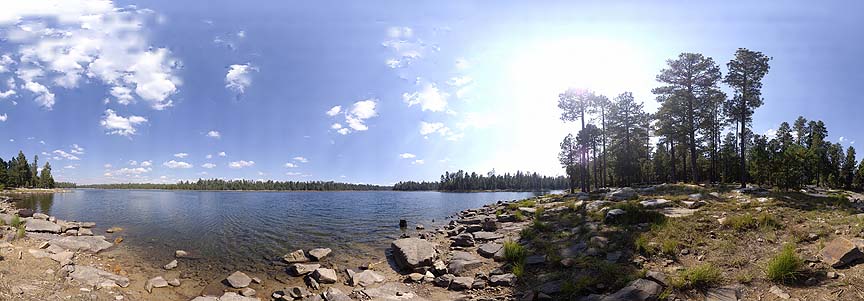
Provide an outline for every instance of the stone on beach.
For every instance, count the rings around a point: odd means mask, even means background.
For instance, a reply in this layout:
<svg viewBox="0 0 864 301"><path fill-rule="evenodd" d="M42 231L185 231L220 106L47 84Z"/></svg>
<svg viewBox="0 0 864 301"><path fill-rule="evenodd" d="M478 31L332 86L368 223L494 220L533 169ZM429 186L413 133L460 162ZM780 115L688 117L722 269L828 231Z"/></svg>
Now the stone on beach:
<svg viewBox="0 0 864 301"><path fill-rule="evenodd" d="M309 257L315 261L320 261L332 252L333 251L329 248L315 248L317 249L313 249L308 252Z"/></svg>
<svg viewBox="0 0 864 301"><path fill-rule="evenodd" d="M122 287L127 287L129 284L129 279L94 267L88 266L70 265L69 268L75 268L69 275L70 278L84 284L93 287L98 286L102 287L114 285Z"/></svg>
<svg viewBox="0 0 864 301"><path fill-rule="evenodd" d="M50 255L49 257L53 260L57 261L60 265L61 267L67 265L72 264L72 260L74 256L74 253L69 251L64 251L62 252Z"/></svg>
<svg viewBox="0 0 864 301"><path fill-rule="evenodd" d="M176 258L180 258L187 257L189 253L183 250L176 250L174 254L174 255Z"/></svg>
<svg viewBox="0 0 864 301"><path fill-rule="evenodd" d="M60 233L63 227L55 223L50 222L46 220L29 218L22 219L25 223L25 230L28 232L37 232Z"/></svg>
<svg viewBox="0 0 864 301"><path fill-rule="evenodd" d="M451 290L460 291L465 290L471 288L472 285L474 281L475 280L471 277L454 277L450 283L449 287L447 287Z"/></svg>
<svg viewBox="0 0 864 301"><path fill-rule="evenodd" d="M307 262L311 260L308 258L303 250L296 250L283 256L283 260L288 263L298 263Z"/></svg>
<svg viewBox="0 0 864 301"><path fill-rule="evenodd" d="M244 273L239 271L236 271L228 277L226 279L230 286L234 288L242 288L246 287L251 283L252 279Z"/></svg>
<svg viewBox="0 0 864 301"><path fill-rule="evenodd" d="M347 295L338 289L333 287L330 287L322 294L325 300L328 301L351 301L352 299Z"/></svg>
<svg viewBox="0 0 864 301"><path fill-rule="evenodd" d="M361 272L355 272L350 269L345 270L349 276L349 285L354 286L360 285L361 286L366 287L376 283L383 282L386 278L371 270L365 270Z"/></svg>
<svg viewBox="0 0 864 301"><path fill-rule="evenodd" d="M469 247L474 246L475 242L474 237L471 233L463 233L461 234L454 236L456 237L450 238L453 240L452 244L453 246L464 247Z"/></svg>
<svg viewBox="0 0 864 301"><path fill-rule="evenodd" d="M391 245L393 257L399 267L406 270L412 270L418 267L425 266L431 266L437 255L435 248L435 245L428 241L417 238L404 238L393 241Z"/></svg>
<svg viewBox="0 0 864 301"><path fill-rule="evenodd" d="M331 284L337 282L337 276L335 270L326 268L317 268L312 274L312 278L314 278L317 282L325 284Z"/></svg>
<svg viewBox="0 0 864 301"><path fill-rule="evenodd" d="M300 276L305 275L311 273L317 269L321 267L320 264L310 264L296 263L288 266L286 271L289 275L294 276Z"/></svg>
<svg viewBox="0 0 864 301"><path fill-rule="evenodd" d="M157 276L146 281L145 284L145 289L148 293L152 293L152 289L155 288L167 287L170 284L161 276Z"/></svg>
<svg viewBox="0 0 864 301"><path fill-rule="evenodd" d="M162 267L166 270L171 270L177 267L178 265L178 261L176 260L172 260L172 261Z"/></svg>
<svg viewBox="0 0 864 301"><path fill-rule="evenodd" d="M495 243L488 243L482 245L477 249L477 253L482 256L487 258L491 258L495 255L494 254L501 250L503 246L501 244Z"/></svg>
<svg viewBox="0 0 864 301"><path fill-rule="evenodd" d="M53 239L48 242L52 246L56 246L71 251L85 251L93 253L97 253L113 246L110 242L106 241L104 236L66 236Z"/></svg>
<svg viewBox="0 0 864 301"><path fill-rule="evenodd" d="M824 262L835 268L845 266L863 258L864 258L864 253L861 252L853 242L845 238L838 237L827 244L821 252L822 257Z"/></svg>
<svg viewBox="0 0 864 301"><path fill-rule="evenodd" d="M629 284L629 285L621 289L616 292L601 299L602 301L635 300L656 300L657 298L663 290L662 286L654 281L643 279L637 279Z"/></svg>
<svg viewBox="0 0 864 301"><path fill-rule="evenodd" d="M460 275L467 271L471 270L480 266L484 263L470 253L466 252L459 251L455 251L452 253L452 257L447 267L448 272L456 275Z"/></svg>
<svg viewBox="0 0 864 301"><path fill-rule="evenodd" d="M490 232L480 231L482 232L477 232L473 233L474 238L475 240L484 241L488 241L500 239L504 237L503 234L495 232Z"/></svg>
<svg viewBox="0 0 864 301"><path fill-rule="evenodd" d="M514 286L516 281L516 277L515 275L511 273L506 273L508 274L494 275L490 276L489 281L490 284L494 286Z"/></svg>

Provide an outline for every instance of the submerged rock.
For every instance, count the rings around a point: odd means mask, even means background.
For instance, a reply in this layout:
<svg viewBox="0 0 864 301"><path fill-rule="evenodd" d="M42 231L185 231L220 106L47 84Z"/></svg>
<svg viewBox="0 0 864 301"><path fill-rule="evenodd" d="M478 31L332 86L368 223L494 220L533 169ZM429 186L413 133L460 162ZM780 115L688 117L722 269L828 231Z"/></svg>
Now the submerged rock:
<svg viewBox="0 0 864 301"><path fill-rule="evenodd" d="M428 241L417 238L406 238L396 240L391 244L392 252L394 259L399 267L406 270L412 270L418 267L425 266L431 266L437 255L434 244Z"/></svg>
<svg viewBox="0 0 864 301"><path fill-rule="evenodd" d="M311 261L310 260L306 255L305 253L302 249L300 250L296 250L283 256L283 260L288 263L299 263Z"/></svg>

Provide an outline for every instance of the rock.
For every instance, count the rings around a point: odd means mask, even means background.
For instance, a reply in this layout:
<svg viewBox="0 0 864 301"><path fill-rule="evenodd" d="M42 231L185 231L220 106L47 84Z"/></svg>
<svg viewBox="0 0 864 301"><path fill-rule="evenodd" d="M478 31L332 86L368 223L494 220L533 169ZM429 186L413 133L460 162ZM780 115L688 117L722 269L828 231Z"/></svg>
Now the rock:
<svg viewBox="0 0 864 301"><path fill-rule="evenodd" d="M615 222L618 217L623 215L627 212L622 209L618 208L614 209L612 209L607 212L605 216L605 220L604 221L608 223L611 222Z"/></svg>
<svg viewBox="0 0 864 301"><path fill-rule="evenodd" d="M611 203L608 201L593 201L595 202L591 202L586 205L586 210L589 211L596 211L601 209Z"/></svg>
<svg viewBox="0 0 864 301"><path fill-rule="evenodd" d="M325 300L328 301L351 301L352 299L347 295L342 292L336 288L332 287L330 287L322 294Z"/></svg>
<svg viewBox="0 0 864 301"><path fill-rule="evenodd" d="M473 233L474 239L480 241L490 241L500 239L501 239L505 236L503 234L495 232L490 232L480 231L482 232L477 232Z"/></svg>
<svg viewBox="0 0 864 301"><path fill-rule="evenodd" d="M53 260L57 261L60 265L61 267L67 265L72 264L72 260L74 256L74 253L69 251L65 251L59 253L50 255L49 257Z"/></svg>
<svg viewBox="0 0 864 301"><path fill-rule="evenodd" d="M145 289L148 293L152 293L152 289L155 288L167 287L170 284L161 276L157 276L159 277L152 278L146 281L145 284Z"/></svg>
<svg viewBox="0 0 864 301"><path fill-rule="evenodd" d="M697 194L692 194L688 195L688 199L692 201L699 201L703 199L703 195L700 193L695 193Z"/></svg>
<svg viewBox="0 0 864 301"><path fill-rule="evenodd" d="M247 287L240 290L240 295L248 297L253 296L257 293L254 289Z"/></svg>
<svg viewBox="0 0 864 301"><path fill-rule="evenodd" d="M471 289L478 289L476 290L484 289L486 286L486 281L482 279L478 278L476 278L472 284L471 287Z"/></svg>
<svg viewBox="0 0 864 301"><path fill-rule="evenodd" d="M177 267L178 265L178 261L176 260L172 260L172 261L162 267L166 270L171 270Z"/></svg>
<svg viewBox="0 0 864 301"><path fill-rule="evenodd" d="M392 252L395 261L400 268L407 270L412 270L418 267L431 265L437 256L435 245L428 241L417 238L405 238L396 240L391 244Z"/></svg>
<svg viewBox="0 0 864 301"><path fill-rule="evenodd" d="M35 213L35 211L28 209L24 208L26 209L20 209L17 211L17 215L22 218L27 218L32 217Z"/></svg>
<svg viewBox="0 0 864 301"><path fill-rule="evenodd" d="M508 222L516 222L517 220L515 216L513 215L507 214L503 214L497 217L498 222L503 222L501 223Z"/></svg>
<svg viewBox="0 0 864 301"><path fill-rule="evenodd" d="M827 244L821 252L822 257L824 262L835 268L845 266L863 258L864 258L864 254L857 248L855 244L846 238L838 237Z"/></svg>
<svg viewBox="0 0 864 301"><path fill-rule="evenodd" d="M123 228L119 227L112 227L107 229L106 228L106 233L113 233L123 231Z"/></svg>
<svg viewBox="0 0 864 301"><path fill-rule="evenodd" d="M43 250L39 249L28 249L28 253L30 253L33 257L38 259L50 257L48 256L52 255Z"/></svg>
<svg viewBox="0 0 864 301"><path fill-rule="evenodd" d="M452 257L447 267L447 272L457 275L462 275L463 272L482 266L483 262L476 257L470 253L459 251L455 251L452 253Z"/></svg>
<svg viewBox="0 0 864 301"><path fill-rule="evenodd" d="M64 235L73 236L78 236L78 230L76 229L69 229L64 232Z"/></svg>
<svg viewBox="0 0 864 301"><path fill-rule="evenodd" d="M94 235L91 229L87 228L82 228L78 230L78 235L81 236L90 236Z"/></svg>
<svg viewBox="0 0 864 301"><path fill-rule="evenodd" d="M661 208L673 205L672 201L664 199L652 199L654 200L649 200L641 201L640 203L643 207L648 208Z"/></svg>
<svg viewBox="0 0 864 301"><path fill-rule="evenodd" d="M407 279L413 282L421 282L425 277L425 275L424 274L416 273L412 273L408 275Z"/></svg>
<svg viewBox="0 0 864 301"><path fill-rule="evenodd" d="M827 272L826 277L830 279L834 279L838 278L838 274L836 272L830 271L832 272Z"/></svg>
<svg viewBox="0 0 864 301"><path fill-rule="evenodd" d="M315 248L317 249L313 249L308 252L309 257L315 261L320 261L331 253L333 251L329 248Z"/></svg>
<svg viewBox="0 0 864 301"><path fill-rule="evenodd" d="M497 224L496 219L490 218L486 218L482 223L482 229L483 231L492 232L496 231L498 229L498 225Z"/></svg>
<svg viewBox="0 0 864 301"><path fill-rule="evenodd" d="M667 276L664 273L660 272L652 271L648 271L645 276L645 278L656 282L664 286L668 287L669 285L669 280Z"/></svg>
<svg viewBox="0 0 864 301"><path fill-rule="evenodd" d="M51 246L55 246L63 249L75 252L76 251L85 251L93 253L97 253L113 246L110 242L106 241L104 236L67 236L65 237L60 237L55 239L51 239L49 242Z"/></svg>
<svg viewBox="0 0 864 301"><path fill-rule="evenodd" d="M291 298L297 299L302 298L310 294L308 290L306 290L306 288L296 286L289 289L288 288L288 293Z"/></svg>
<svg viewBox="0 0 864 301"><path fill-rule="evenodd" d="M698 200L700 201L682 201L683 204L689 209L696 209L708 204L704 201Z"/></svg>
<svg viewBox="0 0 864 301"><path fill-rule="evenodd" d="M635 190L629 187L625 187L608 193L606 196L607 199L613 201L618 201L629 200L638 198L638 195Z"/></svg>
<svg viewBox="0 0 864 301"><path fill-rule="evenodd" d="M635 300L656 300L657 298L663 290L662 286L657 283L656 282L644 279L637 279L629 284L629 285L621 289L616 292L601 299L602 301Z"/></svg>
<svg viewBox="0 0 864 301"><path fill-rule="evenodd" d="M465 289L470 289L474 281L475 280L471 277L454 277L451 282L448 288L448 289L456 291L467 290Z"/></svg>
<svg viewBox="0 0 864 301"><path fill-rule="evenodd" d="M181 284L180 280L178 278L174 278L172 279L167 281L167 283L171 286L175 287L179 287Z"/></svg>
<svg viewBox="0 0 864 301"><path fill-rule="evenodd" d="M369 288L363 289L360 293L365 297L367 297L372 300L388 301L393 300L415 300L420 301L427 300L416 295L410 287L402 283L389 282L375 288ZM365 298L361 299L365 301Z"/></svg>
<svg viewBox="0 0 864 301"><path fill-rule="evenodd" d="M426 228L421 224L417 224L415 227L416 230L423 230Z"/></svg>
<svg viewBox="0 0 864 301"><path fill-rule="evenodd" d="M550 295L554 295L560 293L564 284L564 280L554 280L556 281L547 282L543 284L536 288L537 291L540 292Z"/></svg>
<svg viewBox="0 0 864 301"><path fill-rule="evenodd" d="M186 251L182 250L176 250L174 254L175 257L178 258L183 258L188 256L188 253Z"/></svg>
<svg viewBox="0 0 864 301"><path fill-rule="evenodd" d="M349 276L349 285L354 286L359 285L365 287L372 285L376 283L383 282L386 278L371 270L365 270L359 273L357 273L352 270L348 269L347 272Z"/></svg>
<svg viewBox="0 0 864 301"><path fill-rule="evenodd" d="M517 279L515 275L511 273L506 273L508 274L494 275L490 276L489 281L490 284L494 286L514 286L516 282L516 278Z"/></svg>
<svg viewBox="0 0 864 301"><path fill-rule="evenodd" d="M782 299L790 299L791 297L789 294L780 288L778 286L774 285L769 290L771 293Z"/></svg>
<svg viewBox="0 0 864 301"><path fill-rule="evenodd" d="M239 271L236 271L226 278L226 279L230 286L234 288L243 288L248 286L252 282L251 278L244 273Z"/></svg>
<svg viewBox="0 0 864 301"><path fill-rule="evenodd" d="M63 228L59 225L45 220L29 218L26 218L22 220L25 221L25 230L28 232L37 232L60 233Z"/></svg>
<svg viewBox="0 0 864 301"><path fill-rule="evenodd" d="M302 276L311 273L315 270L321 267L320 264L310 264L296 263L288 266L286 270L289 275L294 276Z"/></svg>
<svg viewBox="0 0 864 301"><path fill-rule="evenodd" d="M312 278L314 278L317 282L325 284L331 284L337 282L337 276L335 270L326 268L317 268L312 274Z"/></svg>
<svg viewBox="0 0 864 301"><path fill-rule="evenodd" d="M114 285L122 287L127 287L129 284L129 279L125 277L119 276L109 272L101 270L97 268L88 266L70 265L66 267L74 269L69 274L70 278L79 282L80 283L93 287L98 286L102 287L107 286Z"/></svg>
<svg viewBox="0 0 864 301"><path fill-rule="evenodd" d="M705 298L706 301L738 301L740 297L740 293L738 289L731 287L722 287L718 288L712 288L707 290Z"/></svg>
<svg viewBox="0 0 864 301"><path fill-rule="evenodd" d="M45 214L41 213L34 213L32 217L33 218L35 219L46 220L46 221L49 220L49 216Z"/></svg>
<svg viewBox="0 0 864 301"><path fill-rule="evenodd" d="M475 242L474 240L474 236L470 233L462 233L450 239L453 240L452 244L453 246L464 247L469 247L474 246Z"/></svg>
<svg viewBox="0 0 864 301"><path fill-rule="evenodd" d="M544 263L546 259L546 255L533 255L525 258L525 264L528 265L535 265Z"/></svg>
<svg viewBox="0 0 864 301"><path fill-rule="evenodd" d="M496 253L504 247L500 244L494 243L488 243L482 245L477 249L477 253L482 256L486 258L492 258L494 255Z"/></svg>
<svg viewBox="0 0 864 301"><path fill-rule="evenodd" d="M288 263L299 263L306 262L310 261L303 250L296 250L283 256L283 260Z"/></svg>
<svg viewBox="0 0 864 301"><path fill-rule="evenodd" d="M436 275L443 275L448 273L448 269L446 264L441 260L436 260L433 264L431 269L434 273Z"/></svg>
<svg viewBox="0 0 864 301"><path fill-rule="evenodd" d="M450 274L444 274L434 279L434 284L437 286L446 288L449 287L454 278L456 278L454 275Z"/></svg>
<svg viewBox="0 0 864 301"><path fill-rule="evenodd" d="M320 285L319 284L314 278L310 277L305 277L305 279L307 286L314 290L318 290L320 289Z"/></svg>
<svg viewBox="0 0 864 301"><path fill-rule="evenodd" d="M399 223L399 227L402 228L407 228L407 220L403 219L400 219Z"/></svg>

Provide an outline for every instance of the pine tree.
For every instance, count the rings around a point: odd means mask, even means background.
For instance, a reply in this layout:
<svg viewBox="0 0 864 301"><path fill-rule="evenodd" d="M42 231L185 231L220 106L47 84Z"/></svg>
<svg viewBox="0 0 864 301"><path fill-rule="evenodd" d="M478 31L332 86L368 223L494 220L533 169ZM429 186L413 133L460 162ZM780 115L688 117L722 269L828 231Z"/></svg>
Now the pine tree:
<svg viewBox="0 0 864 301"><path fill-rule="evenodd" d="M845 189L852 189L852 186L855 174L856 164L856 152L854 147L849 146L846 152L846 157L843 163L842 171L841 176L842 180L842 184Z"/></svg>
<svg viewBox="0 0 864 301"><path fill-rule="evenodd" d="M594 93L588 90L582 89L569 89L563 93L559 94L559 99L558 106L562 111L560 119L566 122L580 120L581 124L580 132L585 128L585 115L592 102L596 97ZM587 155L585 151L588 148L584 145L581 145L580 162L581 186L581 191L588 192L587 163Z"/></svg>
<svg viewBox="0 0 864 301"><path fill-rule="evenodd" d="M734 96L725 103L725 111L728 118L736 121L739 125L740 134L739 138L740 146L740 182L742 188L746 187L746 163L745 154L748 126L752 120L753 111L764 103L761 95L762 79L768 72L770 67L768 63L771 59L760 52L740 48L735 52L735 57L727 64L728 70L724 82L730 86L734 92Z"/></svg>
<svg viewBox="0 0 864 301"><path fill-rule="evenodd" d="M568 134L563 140L560 145L561 150L558 156L560 163L565 170L569 178L570 184L570 192L575 193L575 179L578 173L578 167L579 161L578 157L579 149L577 141L572 134Z"/></svg>
<svg viewBox="0 0 864 301"><path fill-rule="evenodd" d="M50 163L48 162L47 161L42 169L39 182L41 188L46 188L50 189L55 187L55 182L51 173L52 169Z"/></svg>

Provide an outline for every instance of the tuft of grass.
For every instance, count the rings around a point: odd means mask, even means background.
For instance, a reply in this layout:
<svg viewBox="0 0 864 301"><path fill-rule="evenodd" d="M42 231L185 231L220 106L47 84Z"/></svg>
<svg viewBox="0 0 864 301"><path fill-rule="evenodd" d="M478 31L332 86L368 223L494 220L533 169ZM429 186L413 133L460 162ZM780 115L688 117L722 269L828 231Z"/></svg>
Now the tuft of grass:
<svg viewBox="0 0 864 301"><path fill-rule="evenodd" d="M520 263L515 263L512 265L512 269L511 272L517 277L521 277L524 275L525 271L525 266L524 262L518 262Z"/></svg>
<svg viewBox="0 0 864 301"><path fill-rule="evenodd" d="M673 256L677 254L680 245L679 241L676 240L670 237L669 237L662 239L662 240L660 244L660 253L661 253L668 256Z"/></svg>
<svg viewBox="0 0 864 301"><path fill-rule="evenodd" d="M527 250L523 246L516 242L507 240L509 241L505 241L503 246L505 259L509 262L514 264L514 266L519 264L524 263L525 258L527 255Z"/></svg>
<svg viewBox="0 0 864 301"><path fill-rule="evenodd" d="M803 262L797 255L795 251L795 245L790 243L784 246L783 249L768 262L765 272L768 279L774 282L781 283L789 282L795 280L800 273L801 269L803 266Z"/></svg>
<svg viewBox="0 0 864 301"><path fill-rule="evenodd" d="M18 228L22 226L24 222L21 219L18 215L14 215L11 220L11 226L15 228Z"/></svg>
<svg viewBox="0 0 864 301"><path fill-rule="evenodd" d="M22 226L17 228L16 238L22 238L26 235L26 231L24 227Z"/></svg>
<svg viewBox="0 0 864 301"><path fill-rule="evenodd" d="M513 214L514 218L518 221L524 221L525 219L524 215L522 214L521 210L516 210Z"/></svg>
<svg viewBox="0 0 864 301"><path fill-rule="evenodd" d="M609 210L616 209L622 209L625 213L615 218L615 223L625 225L632 225L645 223L654 224L661 224L666 221L666 217L661 213L651 210L646 209L642 206L634 202L622 203L611 206Z"/></svg>
<svg viewBox="0 0 864 301"><path fill-rule="evenodd" d="M727 217L725 224L735 230L741 232L748 230L757 229L756 228L770 230L782 228L782 223L778 218L771 214L766 212L764 212L754 217L752 214L748 213L741 215Z"/></svg>
<svg viewBox="0 0 864 301"><path fill-rule="evenodd" d="M677 277L673 279L671 285L677 289L706 288L719 282L721 278L721 271L717 268L709 263L699 265L680 271Z"/></svg>
<svg viewBox="0 0 864 301"><path fill-rule="evenodd" d="M538 207L535 209L534 216L535 220L538 220L542 218L545 211L545 208L543 207Z"/></svg>
<svg viewBox="0 0 864 301"><path fill-rule="evenodd" d="M525 227L527 228L523 228L520 232L520 237L528 241L532 241L537 237L537 233L534 229L533 227Z"/></svg>
<svg viewBox="0 0 864 301"><path fill-rule="evenodd" d="M523 207L535 207L536 203L536 201L532 199L526 199L520 201L511 203L507 205L507 208L511 210L517 210L518 212L518 208Z"/></svg>
<svg viewBox="0 0 864 301"><path fill-rule="evenodd" d="M551 225L545 222L543 222L537 219L535 219L532 223L532 227L535 231L540 233L549 231L553 228L552 227Z"/></svg>

